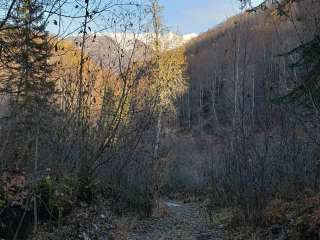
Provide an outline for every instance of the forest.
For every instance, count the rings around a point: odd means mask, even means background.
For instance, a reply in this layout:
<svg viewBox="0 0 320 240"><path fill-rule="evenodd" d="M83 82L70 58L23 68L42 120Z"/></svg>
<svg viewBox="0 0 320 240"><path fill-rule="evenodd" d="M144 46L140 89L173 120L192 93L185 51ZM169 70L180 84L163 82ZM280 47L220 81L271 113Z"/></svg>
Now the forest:
<svg viewBox="0 0 320 240"><path fill-rule="evenodd" d="M266 0L257 5L249 0L237 0L239 13L203 33L184 35L172 32L164 23L161 0L0 0L0 240L171 240L320 240L320 94L320 0Z"/></svg>

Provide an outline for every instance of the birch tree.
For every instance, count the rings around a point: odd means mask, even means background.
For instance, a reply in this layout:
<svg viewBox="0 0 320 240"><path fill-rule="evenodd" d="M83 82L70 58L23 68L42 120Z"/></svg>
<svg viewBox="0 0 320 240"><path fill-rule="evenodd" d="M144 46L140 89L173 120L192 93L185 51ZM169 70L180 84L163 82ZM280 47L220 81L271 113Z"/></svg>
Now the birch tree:
<svg viewBox="0 0 320 240"><path fill-rule="evenodd" d="M156 133L153 154L153 162L152 166L153 176L153 188L155 201L157 201L161 178L161 175L163 171L160 166L165 166L161 162L161 157L159 151L161 143L161 136L163 128L163 119L166 112L173 110L176 99L185 92L186 88L185 68L186 64L185 50L184 47L174 47L174 43L166 42L162 39L165 32L164 26L162 25L161 14L161 9L158 0L153 0L151 4L152 22L152 30L154 55L151 63L152 67L151 80L153 82L151 86L155 95L158 100L157 109Z"/></svg>

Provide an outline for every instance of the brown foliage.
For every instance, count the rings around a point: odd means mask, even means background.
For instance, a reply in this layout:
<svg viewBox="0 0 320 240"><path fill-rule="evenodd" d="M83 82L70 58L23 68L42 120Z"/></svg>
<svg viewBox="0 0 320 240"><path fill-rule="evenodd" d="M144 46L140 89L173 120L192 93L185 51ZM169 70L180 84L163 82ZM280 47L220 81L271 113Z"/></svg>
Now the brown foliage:
<svg viewBox="0 0 320 240"><path fill-rule="evenodd" d="M9 203L11 207L18 206L22 206L28 196L29 192L26 185L27 185L26 176L24 172L16 170L16 171L10 173L8 172L3 172L1 176L0 177L0 185L2 186L5 200Z"/></svg>

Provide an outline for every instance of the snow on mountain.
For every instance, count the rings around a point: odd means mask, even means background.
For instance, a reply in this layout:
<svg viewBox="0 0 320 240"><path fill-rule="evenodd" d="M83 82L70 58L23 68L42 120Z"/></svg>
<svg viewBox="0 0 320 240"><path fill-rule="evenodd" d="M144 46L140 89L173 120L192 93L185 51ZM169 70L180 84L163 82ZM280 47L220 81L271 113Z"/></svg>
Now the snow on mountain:
<svg viewBox="0 0 320 240"><path fill-rule="evenodd" d="M151 45L151 42L152 44L154 38L154 34L152 33L135 34L133 33L115 33L105 32L103 33L98 33L96 34L97 38L100 37L108 37L112 39L116 42L121 45L125 48L130 48L130 46L132 46L135 41L139 41L147 45ZM184 35L180 35L172 32L167 32L169 33L162 34L160 38L161 42L164 47L172 48L180 46L186 43L192 39L198 36L197 34L193 33Z"/></svg>
<svg viewBox="0 0 320 240"><path fill-rule="evenodd" d="M88 39L86 42L86 50L87 54L91 56L96 62L112 69L117 70L119 60L119 56L121 57L122 65L124 65L128 62L130 58L137 59L143 58L147 55L152 51L152 44L155 38L155 35L151 33L138 34L128 33L115 33L106 32L100 33L90 34ZM169 32L161 35L160 40L162 47L166 49L170 49L178 47L186 43L198 35L194 33L183 35L179 35L172 32ZM78 37L69 38L75 42L82 40Z"/></svg>

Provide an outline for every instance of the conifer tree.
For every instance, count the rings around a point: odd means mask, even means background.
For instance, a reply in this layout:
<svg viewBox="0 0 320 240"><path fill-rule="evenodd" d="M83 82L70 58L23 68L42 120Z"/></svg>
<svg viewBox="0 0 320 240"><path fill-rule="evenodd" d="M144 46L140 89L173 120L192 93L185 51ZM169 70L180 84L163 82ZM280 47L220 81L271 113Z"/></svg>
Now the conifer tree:
<svg viewBox="0 0 320 240"><path fill-rule="evenodd" d="M40 132L45 128L45 116L44 112L49 110L54 90L54 83L50 78L52 67L49 62L52 51L52 47L48 41L49 37L46 27L46 23L43 12L42 3L37 0L18 0L11 18L11 22L16 28L8 31L4 34L3 39L6 47L2 55L2 61L6 67L6 76L1 86L3 92L9 95L10 101L10 117L12 133L11 135L12 141L11 152L14 163L18 166L21 161L27 161L33 159L37 154L35 150Z"/></svg>

